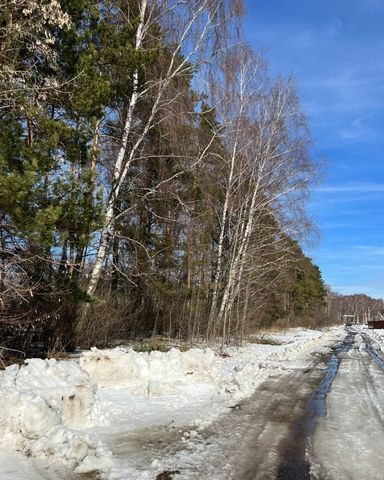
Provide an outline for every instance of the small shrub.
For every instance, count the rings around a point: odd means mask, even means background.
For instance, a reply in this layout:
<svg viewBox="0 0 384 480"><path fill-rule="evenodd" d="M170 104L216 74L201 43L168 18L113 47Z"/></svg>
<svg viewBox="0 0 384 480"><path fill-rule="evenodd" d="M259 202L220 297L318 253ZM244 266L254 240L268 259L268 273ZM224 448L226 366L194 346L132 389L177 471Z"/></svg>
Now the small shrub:
<svg viewBox="0 0 384 480"><path fill-rule="evenodd" d="M172 346L165 340L161 338L151 338L136 342L132 346L133 350L140 353L145 352L149 353L153 351L168 352Z"/></svg>
<svg viewBox="0 0 384 480"><path fill-rule="evenodd" d="M279 346L277 345L282 345L282 342L279 341L270 337L262 335L257 335L259 336L254 336L248 339L248 342L250 343L261 344L272 345Z"/></svg>

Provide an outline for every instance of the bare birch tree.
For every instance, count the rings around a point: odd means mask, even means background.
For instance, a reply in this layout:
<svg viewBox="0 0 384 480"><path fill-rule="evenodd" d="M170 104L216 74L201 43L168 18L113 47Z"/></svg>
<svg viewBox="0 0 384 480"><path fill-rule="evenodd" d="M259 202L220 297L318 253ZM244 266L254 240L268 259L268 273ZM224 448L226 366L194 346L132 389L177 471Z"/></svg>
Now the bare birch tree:
<svg viewBox="0 0 384 480"><path fill-rule="evenodd" d="M150 81L140 84L139 75L139 65L134 72L132 82L132 92L125 115L121 137L116 159L114 163L112 184L109 192L104 221L94 265L89 280L87 292L91 295L95 292L108 251L109 240L113 235L115 207L118 200L121 189L131 165L151 128L157 113L162 109L164 93L169 85L176 77L189 75L206 56L209 49L211 54L218 33L230 16L240 11L241 1L209 0L195 0L190 2L176 1L160 1L140 0L139 5L139 19L136 31L134 47L137 53L145 47L150 38L151 27L155 23L159 25L164 33L168 47L172 51L162 77L156 81ZM133 135L135 116L139 104L144 98L150 101L151 105L148 116L142 123L141 128Z"/></svg>
<svg viewBox="0 0 384 480"><path fill-rule="evenodd" d="M283 220L293 213L288 200L294 196L297 207L304 198L310 181L313 177L313 168L308 151L309 140L307 134L305 120L299 108L293 86L290 81L278 80L272 83L263 72L262 65L260 61L246 45L235 48L224 61L224 80L221 103L226 105L222 110L223 124L231 126L225 131L228 157L223 159L228 165L228 174L224 203L222 207L220 234L217 250L217 264L212 296L209 335L216 336L219 332L224 339L228 333L235 302L244 287L244 270L251 260L251 240L258 228L265 228L258 220L268 210L273 212L282 229L287 228ZM260 235L259 241L264 242L266 236ZM233 110L227 108L228 102Z"/></svg>

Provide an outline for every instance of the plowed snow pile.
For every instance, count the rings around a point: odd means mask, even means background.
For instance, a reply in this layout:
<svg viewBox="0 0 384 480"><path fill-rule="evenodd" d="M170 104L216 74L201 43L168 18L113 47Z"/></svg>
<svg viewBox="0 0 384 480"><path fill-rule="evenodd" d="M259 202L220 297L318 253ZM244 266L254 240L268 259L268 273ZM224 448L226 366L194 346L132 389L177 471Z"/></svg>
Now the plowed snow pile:
<svg viewBox="0 0 384 480"><path fill-rule="evenodd" d="M16 365L7 368L0 376L0 439L4 445L11 446L26 456L45 457L51 461L63 464L78 473L98 472L101 476L109 471L111 464L110 453L104 449L100 443L89 435L77 430L93 424L93 404L96 390L96 386L85 372L81 370L77 363L71 361L59 362L53 359L49 360L32 359L26 361L26 365L20 367Z"/></svg>
<svg viewBox="0 0 384 480"><path fill-rule="evenodd" d="M322 350L345 334L340 327L320 332L295 328L284 334L270 335L273 344L249 344L241 348L228 348L223 356L211 349L193 349L183 352L173 348L168 352L138 353L129 348L118 348L107 350L93 349L82 354L79 361L28 360L23 367L13 366L0 373L0 440L5 448L12 447L25 455L61 464L78 473L95 473L101 477L115 479L155 478L154 474L161 472L161 458L146 458L139 441L148 427L152 433L160 428L188 428L187 436L206 426L240 400L252 394L261 383L276 371L307 363L311 352ZM3 457L0 450L0 469ZM7 472L12 470L7 464ZM3 480L11 480L11 475Z"/></svg>

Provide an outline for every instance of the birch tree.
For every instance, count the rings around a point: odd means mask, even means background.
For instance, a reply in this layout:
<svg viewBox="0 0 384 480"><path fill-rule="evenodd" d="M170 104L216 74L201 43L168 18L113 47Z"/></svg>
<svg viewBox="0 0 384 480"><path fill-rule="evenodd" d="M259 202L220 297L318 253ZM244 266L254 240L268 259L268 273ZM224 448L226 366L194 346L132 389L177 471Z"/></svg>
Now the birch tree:
<svg viewBox="0 0 384 480"><path fill-rule="evenodd" d="M308 153L309 139L307 135L305 120L299 108L293 86L289 80L270 81L262 71L261 63L248 47L237 47L224 62L225 76L229 84L222 90L238 97L237 103L231 98L230 105L238 105L238 110L229 110L223 107L224 123L233 127L226 131L227 150L230 154L228 158L223 159L228 165L228 175L224 202L221 215L221 229L217 252L217 265L212 297L210 320L210 334L214 336L220 331L223 339L227 336L229 329L235 302L244 287L244 270L250 259L252 235L260 228L265 228L259 220L267 210L273 213L283 229L287 227L286 219L294 213L290 200L294 198L296 207L302 205L300 199L304 199L314 173L311 159ZM260 235L259 241L264 242L266 236ZM225 244L225 262L223 253Z"/></svg>
<svg viewBox="0 0 384 480"><path fill-rule="evenodd" d="M71 333L85 344L108 341L109 337L156 334L194 338L241 338L258 313L261 319L270 304L283 303L281 310L291 312L295 294L290 283L305 291L303 305L315 290L310 288L313 270L303 261L308 271L305 277L291 267L300 249L295 242L309 228L304 207L309 186L316 173L309 151L310 140L292 80L269 77L263 55L254 52L248 45L235 42L242 12L242 0L41 0L0 0L0 301L9 319L16 304L26 322L44 319L49 339L64 326L58 334L64 344ZM96 294L100 299L91 316L86 312Z"/></svg>
<svg viewBox="0 0 384 480"><path fill-rule="evenodd" d="M190 2L176 1L160 1L140 0L134 47L136 52L143 51L151 38L151 26L158 24L164 36L166 45L171 53L159 79L140 82L140 64L133 72L131 93L123 119L121 136L113 168L112 182L109 190L103 226L93 268L90 275L87 292L90 296L95 292L108 253L109 241L113 234L115 209L122 187L133 162L154 124L154 120L158 112L166 106L163 102L165 90L175 78L189 75L201 63L208 60L214 49L218 47L219 33L225 31L224 26L232 16L241 12L241 2L220 0L195 0ZM148 117L142 120L138 129L135 123L138 107L145 100L150 103ZM177 102L177 94L174 99L166 101Z"/></svg>

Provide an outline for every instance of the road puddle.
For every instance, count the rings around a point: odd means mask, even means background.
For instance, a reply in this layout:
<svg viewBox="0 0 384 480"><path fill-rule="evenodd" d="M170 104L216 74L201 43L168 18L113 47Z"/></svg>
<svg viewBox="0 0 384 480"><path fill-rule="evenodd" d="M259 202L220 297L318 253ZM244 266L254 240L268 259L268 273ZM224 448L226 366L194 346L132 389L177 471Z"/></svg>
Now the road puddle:
<svg viewBox="0 0 384 480"><path fill-rule="evenodd" d="M303 414L295 419L287 437L282 440L279 446L280 458L280 462L276 477L277 480L299 480L310 479L310 461L308 457L308 453L311 448L311 440L319 417L325 417L327 412L326 407L326 399L335 378L337 374L340 363L340 354L346 352L352 347L354 340L354 334L350 333L342 343L331 350L324 375L319 385L308 401Z"/></svg>

